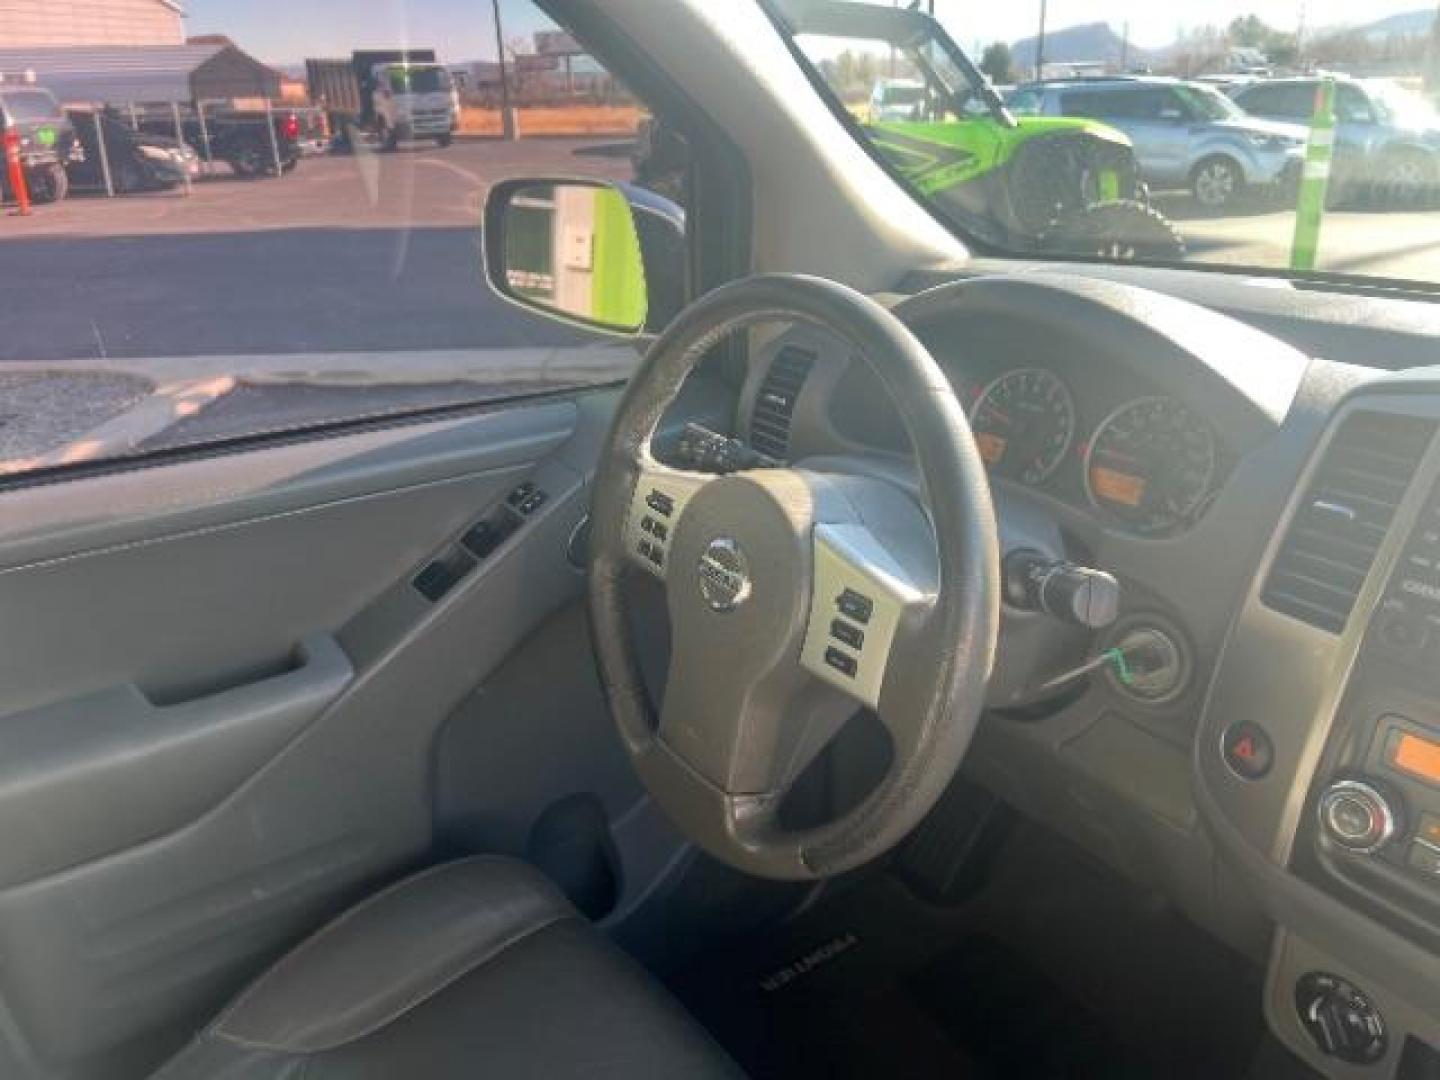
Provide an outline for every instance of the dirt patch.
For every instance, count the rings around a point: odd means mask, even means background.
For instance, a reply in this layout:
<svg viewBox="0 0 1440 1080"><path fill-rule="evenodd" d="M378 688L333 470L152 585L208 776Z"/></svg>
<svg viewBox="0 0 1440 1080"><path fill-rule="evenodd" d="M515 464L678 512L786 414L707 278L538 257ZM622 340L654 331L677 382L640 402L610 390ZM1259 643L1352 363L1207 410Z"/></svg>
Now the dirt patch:
<svg viewBox="0 0 1440 1080"><path fill-rule="evenodd" d="M97 427L129 409L150 394L155 387L147 380L116 373L0 373L0 474L23 470L30 460L73 443Z"/></svg>
<svg viewBox="0 0 1440 1080"><path fill-rule="evenodd" d="M637 106L601 106L570 105L523 107L516 110L520 136L634 135L646 113ZM462 109L460 134L477 136L499 136L502 132L500 110L467 106Z"/></svg>

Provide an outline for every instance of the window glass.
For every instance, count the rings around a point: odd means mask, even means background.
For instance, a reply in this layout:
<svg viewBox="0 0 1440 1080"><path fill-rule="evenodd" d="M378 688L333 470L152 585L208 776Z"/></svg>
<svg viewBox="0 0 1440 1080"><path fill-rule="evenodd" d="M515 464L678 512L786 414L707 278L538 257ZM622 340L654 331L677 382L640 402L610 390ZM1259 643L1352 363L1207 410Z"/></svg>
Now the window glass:
<svg viewBox="0 0 1440 1080"><path fill-rule="evenodd" d="M235 44L224 64L198 65L170 80L126 75L148 57L161 69L176 52L169 41L88 48L52 65L32 49L37 90L0 89L7 111L52 120L25 148L31 215L0 217L0 477L459 404L484 403L623 379L638 357L635 343L530 311L491 290L482 260L482 208L494 182L516 176L588 178L648 188L653 200L639 227L681 269L650 286L651 306L684 301L687 150L682 133L660 123L622 80L528 0L457 4L452 0L354 1L355 18L337 19L330 0L200 0L186 6L188 32L205 42ZM567 282L595 272L577 254L586 238L565 232ZM627 293L622 325L634 325L637 300ZM0 18L0 77L9 42ZM596 220L590 242L598 250L604 226ZM535 252L537 267L560 257Z"/></svg>
<svg viewBox="0 0 1440 1080"><path fill-rule="evenodd" d="M54 99L48 94L32 91L5 91L0 98L5 113L16 122L22 123L54 118L59 110Z"/></svg>
<svg viewBox="0 0 1440 1080"><path fill-rule="evenodd" d="M1040 91L1032 89L1019 91L1013 94L1008 103L1009 110L1016 115L1039 115L1042 111L1043 96Z"/></svg>
<svg viewBox="0 0 1440 1080"><path fill-rule="evenodd" d="M1429 30L1397 36L1382 27L1420 18L1404 0L1375 0L1373 33L1344 31L1350 12L1335 0L1304 5L1310 17L1334 20L1302 28L1276 4L1251 10L1209 0L1150 6L1123 0L978 6L951 0L896 4L881 0L756 0L769 11L834 114L909 193L968 245L988 255L1128 261L1305 277L1344 273L1440 292L1440 248L1413 239L1440 232L1440 75ZM1336 117L1344 128L1331 145L1332 169L1305 168L1319 72L1338 72ZM921 116L890 115L855 107L882 77L924 80L931 96ZM1382 120L1360 146L1348 126L1375 115ZM988 92L995 85L1010 87L1008 110ZM1317 227L1301 205L1322 207Z"/></svg>
<svg viewBox="0 0 1440 1080"><path fill-rule="evenodd" d="M1357 123L1365 123L1374 122L1375 112L1365 94L1355 85L1346 83L1338 85L1336 95L1336 115L1338 120Z"/></svg>

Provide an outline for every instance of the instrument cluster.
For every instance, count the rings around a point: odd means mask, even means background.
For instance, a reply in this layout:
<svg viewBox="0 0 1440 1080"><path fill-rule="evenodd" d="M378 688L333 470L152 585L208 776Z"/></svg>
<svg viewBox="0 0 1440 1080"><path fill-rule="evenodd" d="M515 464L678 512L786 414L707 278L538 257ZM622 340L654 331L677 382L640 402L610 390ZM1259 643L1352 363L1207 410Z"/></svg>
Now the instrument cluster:
<svg viewBox="0 0 1440 1080"><path fill-rule="evenodd" d="M993 475L1030 487L1079 487L1090 506L1117 525L1143 535L1162 536L1182 530L1199 516L1214 493L1219 473L1219 449L1212 425L1180 400L1165 395L1142 395L1127 399L1089 418L1077 402L1077 394L1061 376L1048 367L1013 367L981 382L951 375L967 407L976 442Z"/></svg>

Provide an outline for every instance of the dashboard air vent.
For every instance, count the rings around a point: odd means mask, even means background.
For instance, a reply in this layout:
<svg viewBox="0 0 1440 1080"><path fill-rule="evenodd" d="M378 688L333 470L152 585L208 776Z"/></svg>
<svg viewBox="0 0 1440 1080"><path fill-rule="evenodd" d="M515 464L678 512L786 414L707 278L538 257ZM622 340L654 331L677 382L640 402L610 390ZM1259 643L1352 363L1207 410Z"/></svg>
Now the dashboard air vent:
<svg viewBox="0 0 1440 1080"><path fill-rule="evenodd" d="M750 441L752 448L776 460L785 461L788 457L791 422L795 406L816 359L813 352L794 346L785 346L778 351L767 372L757 394L750 421Z"/></svg>
<svg viewBox="0 0 1440 1080"><path fill-rule="evenodd" d="M1433 420L1360 411L1345 419L1328 447L1290 527L1269 576L1262 597L1267 606L1336 635L1343 630L1400 503L1437 427Z"/></svg>

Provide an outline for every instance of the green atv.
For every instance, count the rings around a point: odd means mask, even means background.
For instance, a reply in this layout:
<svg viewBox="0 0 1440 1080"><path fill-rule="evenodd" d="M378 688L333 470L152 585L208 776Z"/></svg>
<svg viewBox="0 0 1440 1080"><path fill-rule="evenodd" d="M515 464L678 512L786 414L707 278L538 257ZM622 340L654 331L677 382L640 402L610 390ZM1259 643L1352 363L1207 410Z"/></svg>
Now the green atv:
<svg viewBox="0 0 1440 1080"><path fill-rule="evenodd" d="M870 147L937 211L968 236L1007 253L1069 254L1112 259L1179 260L1185 255L1184 242L1169 221L1150 205L1128 136L1095 121L1081 118L1013 117L990 84L936 20L917 10L838 0L771 0L794 35L860 41L890 50L892 70L901 57L925 88L905 118L895 119L891 109L870 109L870 115L845 114L861 127ZM824 64L815 73L824 79Z"/></svg>

